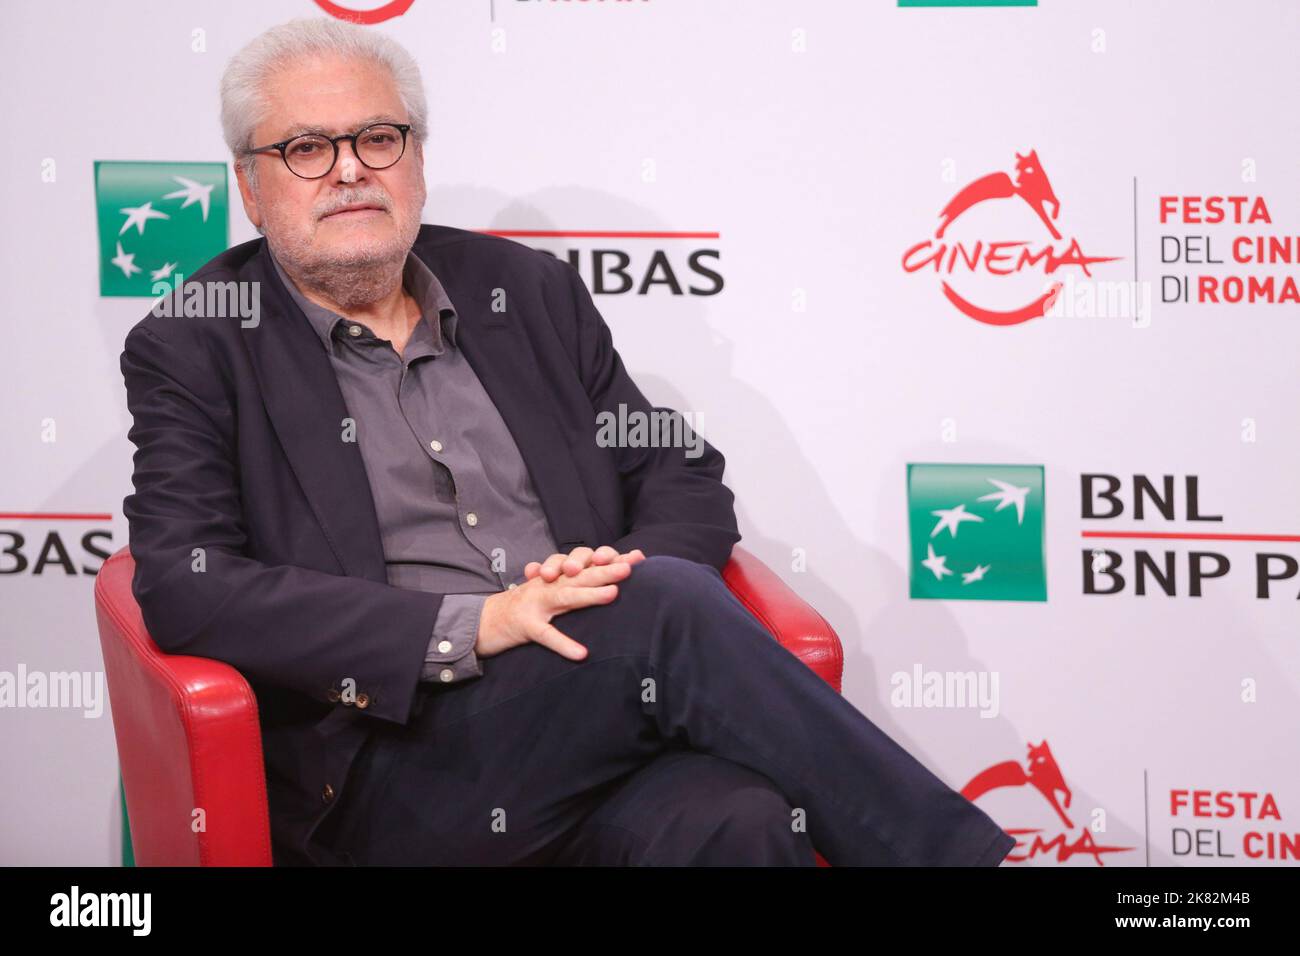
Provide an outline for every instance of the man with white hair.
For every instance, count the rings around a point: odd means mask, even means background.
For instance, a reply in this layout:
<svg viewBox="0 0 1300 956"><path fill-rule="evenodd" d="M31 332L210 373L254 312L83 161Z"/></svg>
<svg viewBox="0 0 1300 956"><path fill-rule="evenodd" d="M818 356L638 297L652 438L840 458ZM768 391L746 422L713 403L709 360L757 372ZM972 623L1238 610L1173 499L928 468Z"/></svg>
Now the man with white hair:
<svg viewBox="0 0 1300 956"><path fill-rule="evenodd" d="M997 865L1014 843L988 816L943 783L781 646L729 592L719 573L739 537L722 455L701 438L690 456L669 447L609 447L594 434L601 413L655 411L627 374L586 288L568 263L504 239L422 222L427 108L417 65L403 48L376 31L329 19L292 21L261 34L231 60L222 82L222 119L247 214L263 237L226 250L191 279L256 284L262 320L250 328L226 319L147 316L128 333L122 359L136 446L134 492L124 503L137 570L133 585L146 625L164 651L225 660L245 674L259 699L276 863L374 864L814 864L813 845L832 863Z"/></svg>

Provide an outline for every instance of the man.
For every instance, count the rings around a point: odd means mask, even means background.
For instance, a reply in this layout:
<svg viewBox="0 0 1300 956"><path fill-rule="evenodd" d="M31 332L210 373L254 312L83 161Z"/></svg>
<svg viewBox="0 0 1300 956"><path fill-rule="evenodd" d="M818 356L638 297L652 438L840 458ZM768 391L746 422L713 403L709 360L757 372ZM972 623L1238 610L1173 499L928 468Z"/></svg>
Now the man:
<svg viewBox="0 0 1300 956"><path fill-rule="evenodd" d="M568 264L507 240L421 223L427 110L416 64L378 32L327 19L292 22L264 33L233 59L222 82L223 122L246 212L264 238L234 247L207 264L191 281L257 283L260 319L146 317L128 334L122 359L136 447L134 493L125 500L142 617L164 651L223 659L244 672L259 699L276 863L461 863L814 864L814 845L832 864L997 864L1014 844L985 814L941 782L774 640L730 594L718 573L739 536L721 453L702 440L698 457L665 447L606 447L595 440L600 411L653 411L626 371L581 279Z"/></svg>

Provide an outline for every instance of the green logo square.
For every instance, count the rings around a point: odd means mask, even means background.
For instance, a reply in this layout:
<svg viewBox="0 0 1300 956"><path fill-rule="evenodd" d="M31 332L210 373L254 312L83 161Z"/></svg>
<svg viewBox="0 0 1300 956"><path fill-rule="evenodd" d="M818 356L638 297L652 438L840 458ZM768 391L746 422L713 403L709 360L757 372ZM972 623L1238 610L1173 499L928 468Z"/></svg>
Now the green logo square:
<svg viewBox="0 0 1300 956"><path fill-rule="evenodd" d="M160 283L173 287L228 247L228 213L227 168L226 163L176 162L169 163L95 161L94 170L99 240L100 294L106 296L155 297L167 291Z"/></svg>
<svg viewBox="0 0 1300 956"><path fill-rule="evenodd" d="M908 464L907 483L910 537L910 596L914 598L1046 601L1044 469L1040 465Z"/></svg>

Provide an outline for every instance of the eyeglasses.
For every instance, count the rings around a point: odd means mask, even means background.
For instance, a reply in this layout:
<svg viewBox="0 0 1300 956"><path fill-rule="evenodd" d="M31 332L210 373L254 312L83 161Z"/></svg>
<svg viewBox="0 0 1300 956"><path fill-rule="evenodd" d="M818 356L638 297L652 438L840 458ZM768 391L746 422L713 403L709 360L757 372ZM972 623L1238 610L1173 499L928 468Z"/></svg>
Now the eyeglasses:
<svg viewBox="0 0 1300 956"><path fill-rule="evenodd" d="M410 124L383 124L369 126L355 133L329 137L319 134L303 134L284 141L248 150L251 154L277 149L287 168L300 178L313 179L324 177L334 168L338 155L340 141L349 141L359 161L368 168L381 169L394 165L404 154Z"/></svg>

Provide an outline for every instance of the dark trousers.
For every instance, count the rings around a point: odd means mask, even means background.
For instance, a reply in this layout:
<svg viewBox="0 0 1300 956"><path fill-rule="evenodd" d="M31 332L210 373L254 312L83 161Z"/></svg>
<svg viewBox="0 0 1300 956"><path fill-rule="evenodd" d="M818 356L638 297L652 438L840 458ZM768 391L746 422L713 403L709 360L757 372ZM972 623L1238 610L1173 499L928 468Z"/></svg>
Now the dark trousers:
<svg viewBox="0 0 1300 956"><path fill-rule="evenodd" d="M653 556L634 566L614 602L561 614L552 623L589 649L586 659L574 662L532 642L483 660L483 676L462 683L421 685L415 714L406 726L380 726L359 753L341 800L316 837L351 863L366 865L640 864L645 865L813 865L813 846L833 865L997 865L1015 844L985 813L940 780L774 639L728 590L717 570L670 556Z"/></svg>

